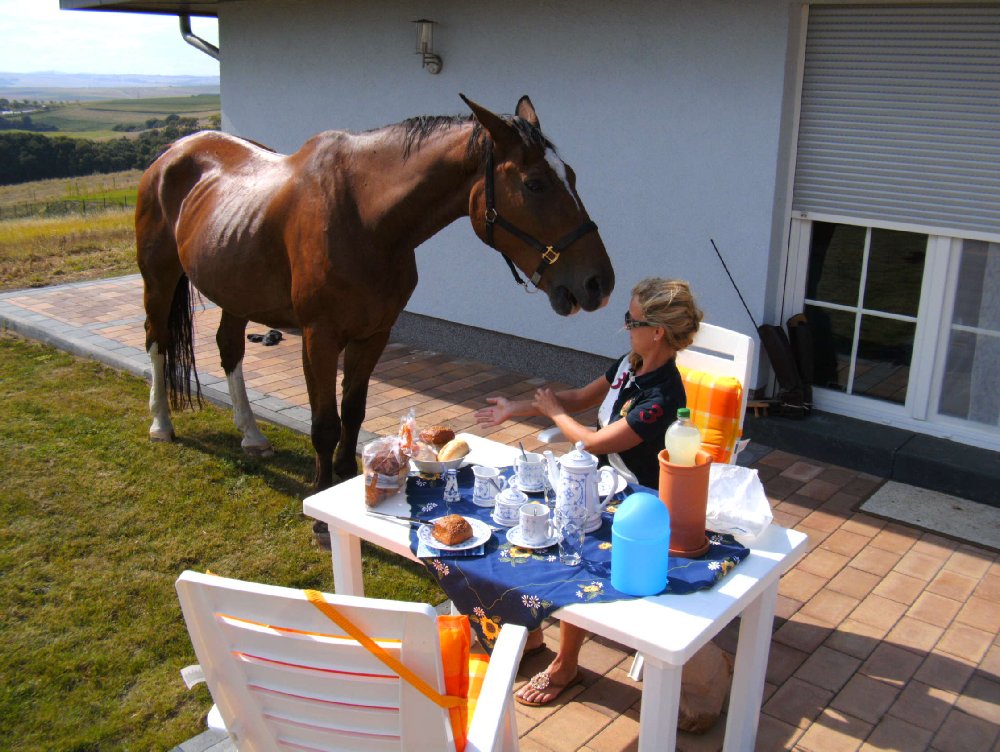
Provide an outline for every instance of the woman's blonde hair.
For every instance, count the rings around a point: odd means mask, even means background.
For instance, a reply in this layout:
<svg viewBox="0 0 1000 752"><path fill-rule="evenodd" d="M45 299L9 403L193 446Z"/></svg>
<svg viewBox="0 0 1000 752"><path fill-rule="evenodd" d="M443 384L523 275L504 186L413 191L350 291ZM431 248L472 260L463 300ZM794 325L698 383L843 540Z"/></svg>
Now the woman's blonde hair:
<svg viewBox="0 0 1000 752"><path fill-rule="evenodd" d="M691 344L703 318L703 313L698 307L688 283L684 280L655 278L645 279L636 284L632 290L632 297L637 298L643 314L643 319L664 330L665 344L676 352L683 350ZM634 371L641 367L641 358L632 352L629 359Z"/></svg>

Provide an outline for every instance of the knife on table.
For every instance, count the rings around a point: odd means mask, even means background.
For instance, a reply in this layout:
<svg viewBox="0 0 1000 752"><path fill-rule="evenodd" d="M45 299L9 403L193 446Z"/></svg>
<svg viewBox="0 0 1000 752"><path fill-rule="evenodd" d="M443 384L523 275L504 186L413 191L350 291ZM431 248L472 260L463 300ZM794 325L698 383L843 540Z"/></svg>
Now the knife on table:
<svg viewBox="0 0 1000 752"><path fill-rule="evenodd" d="M412 527L414 523L421 525L433 524L430 520L421 519L412 517L392 515L371 510L367 510L367 514L392 521L409 524Z"/></svg>

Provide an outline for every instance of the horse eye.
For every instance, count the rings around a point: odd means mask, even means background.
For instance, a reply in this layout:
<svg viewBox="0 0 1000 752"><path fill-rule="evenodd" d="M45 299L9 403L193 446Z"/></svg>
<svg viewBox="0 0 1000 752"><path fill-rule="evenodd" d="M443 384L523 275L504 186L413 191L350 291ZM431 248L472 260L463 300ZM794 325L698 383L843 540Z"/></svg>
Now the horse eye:
<svg viewBox="0 0 1000 752"><path fill-rule="evenodd" d="M525 187L530 191L536 193L542 193L545 189L545 185L543 181L536 179L529 179L524 182Z"/></svg>

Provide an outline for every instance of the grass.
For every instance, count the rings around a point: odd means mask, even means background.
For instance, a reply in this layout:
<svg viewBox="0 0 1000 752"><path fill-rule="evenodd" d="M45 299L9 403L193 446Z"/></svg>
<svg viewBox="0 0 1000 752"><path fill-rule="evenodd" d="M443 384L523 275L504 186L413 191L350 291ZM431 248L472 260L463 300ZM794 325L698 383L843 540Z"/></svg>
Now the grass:
<svg viewBox="0 0 1000 752"><path fill-rule="evenodd" d="M103 196L121 190L135 190L143 172L137 169L114 173L94 175L83 177L49 179L13 185L0 186L0 208L25 203L35 203L72 198Z"/></svg>
<svg viewBox="0 0 1000 752"><path fill-rule="evenodd" d="M261 461L243 455L228 412L212 407L175 416L179 439L169 445L147 441L147 385L139 379L8 334L0 334L0 530L0 690L0 735L7 750L165 750L202 731L210 700L204 684L188 692L177 671L195 660L173 588L174 579L186 568L288 586L331 590L330 555L313 546L310 521L300 513L313 453L307 437L266 424L261 427L276 448L276 457ZM367 546L363 550L367 595L435 603L444 597L421 567Z"/></svg>
<svg viewBox="0 0 1000 752"><path fill-rule="evenodd" d="M0 291L11 290L135 273L139 270L135 260L135 237L132 211L110 210L102 213L37 219L19 219L0 222Z"/></svg>

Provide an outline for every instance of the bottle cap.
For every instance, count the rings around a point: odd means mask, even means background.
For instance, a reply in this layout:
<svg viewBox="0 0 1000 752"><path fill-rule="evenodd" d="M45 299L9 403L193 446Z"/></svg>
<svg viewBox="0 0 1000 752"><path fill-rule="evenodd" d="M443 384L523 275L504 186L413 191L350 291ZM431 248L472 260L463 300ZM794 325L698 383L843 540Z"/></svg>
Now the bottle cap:
<svg viewBox="0 0 1000 752"><path fill-rule="evenodd" d="M677 418L690 419L690 408L681 408L677 410Z"/></svg>

